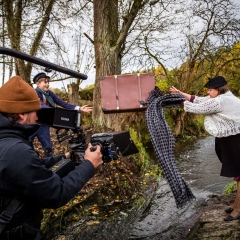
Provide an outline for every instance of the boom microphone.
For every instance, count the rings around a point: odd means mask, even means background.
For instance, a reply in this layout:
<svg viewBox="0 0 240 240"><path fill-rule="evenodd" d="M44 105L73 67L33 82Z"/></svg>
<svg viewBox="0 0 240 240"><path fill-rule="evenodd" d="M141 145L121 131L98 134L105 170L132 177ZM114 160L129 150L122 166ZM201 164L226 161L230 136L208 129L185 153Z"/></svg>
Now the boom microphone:
<svg viewBox="0 0 240 240"><path fill-rule="evenodd" d="M67 74L73 77L83 79L81 80L86 80L88 76L84 74L74 71L58 65L52 63L30 55L23 53L19 51L7 48L1 47L0 48L0 54L4 54L21 59L38 65L46 67L48 69L56 70L56 71Z"/></svg>

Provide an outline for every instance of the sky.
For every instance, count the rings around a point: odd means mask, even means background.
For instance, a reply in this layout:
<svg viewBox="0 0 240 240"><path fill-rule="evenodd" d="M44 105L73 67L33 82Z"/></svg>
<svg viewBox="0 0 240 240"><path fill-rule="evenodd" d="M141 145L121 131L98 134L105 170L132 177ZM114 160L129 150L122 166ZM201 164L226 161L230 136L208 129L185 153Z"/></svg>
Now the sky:
<svg viewBox="0 0 240 240"><path fill-rule="evenodd" d="M84 72L80 72L85 74L89 77L85 80L82 80L84 81L80 84L80 88L84 88L90 85L94 84L95 78L95 68L91 68L91 69L87 74ZM51 88L57 88L61 89L62 88L66 88L67 90L67 85L75 80L73 77L72 79L55 82L51 82L50 85ZM41 71L43 71L44 67L38 67L38 69L37 69L34 67L33 66L32 78L38 73ZM239 4L239 0L233 0L234 2ZM62 77L66 77L67 76L66 74L62 74ZM48 74L51 78L51 74L52 73ZM0 72L2 69L3 68L0 68ZM1 83L0 81L0 85L1 87ZM174 45L176 45L175 43ZM239 15L239 12L238 13Z"/></svg>

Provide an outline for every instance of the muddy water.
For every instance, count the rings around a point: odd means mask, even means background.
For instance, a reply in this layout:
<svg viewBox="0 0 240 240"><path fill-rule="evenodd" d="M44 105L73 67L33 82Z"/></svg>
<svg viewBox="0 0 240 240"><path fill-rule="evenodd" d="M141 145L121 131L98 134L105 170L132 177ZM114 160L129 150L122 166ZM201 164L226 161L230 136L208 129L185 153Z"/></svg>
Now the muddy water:
<svg viewBox="0 0 240 240"><path fill-rule="evenodd" d="M184 145L176 146L175 158L177 166L183 177L190 187L196 198L195 200L189 203L181 209L177 209L175 202L167 181L163 179L159 182L159 186L151 205L137 221L132 225L129 238L127 239L140 239L163 240L184 240L189 230L197 220L203 207L212 195L220 195L227 183L232 181L228 178L220 177L219 174L221 168L221 164L217 158L214 149L214 137L210 136L193 142L188 142Z"/></svg>

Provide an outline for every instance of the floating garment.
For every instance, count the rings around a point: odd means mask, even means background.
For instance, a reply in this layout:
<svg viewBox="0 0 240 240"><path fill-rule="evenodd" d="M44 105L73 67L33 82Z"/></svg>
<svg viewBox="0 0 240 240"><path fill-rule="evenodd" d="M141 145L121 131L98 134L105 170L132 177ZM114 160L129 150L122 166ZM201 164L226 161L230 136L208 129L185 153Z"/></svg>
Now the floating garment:
<svg viewBox="0 0 240 240"><path fill-rule="evenodd" d="M146 112L146 117L147 125L148 129L154 149L156 155L164 175L168 182L170 186L172 192L174 196L177 208L181 208L189 201L195 198L195 197L183 179L176 165L175 160L174 154L175 140L169 127L165 119L163 108L164 107L168 108L173 107L180 107L180 103L186 99L180 94L163 94L159 88L155 86L155 88L149 95L147 101L143 103L148 105Z"/></svg>

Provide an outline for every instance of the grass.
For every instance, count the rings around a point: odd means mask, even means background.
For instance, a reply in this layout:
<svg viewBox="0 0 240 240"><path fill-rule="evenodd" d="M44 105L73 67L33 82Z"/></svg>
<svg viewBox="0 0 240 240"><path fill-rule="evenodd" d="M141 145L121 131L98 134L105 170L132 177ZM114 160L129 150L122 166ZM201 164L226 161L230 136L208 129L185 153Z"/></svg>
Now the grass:
<svg viewBox="0 0 240 240"><path fill-rule="evenodd" d="M228 195L226 194L230 194L236 191L237 191L237 182L235 181L233 182L232 182L228 184L224 187L223 194Z"/></svg>

